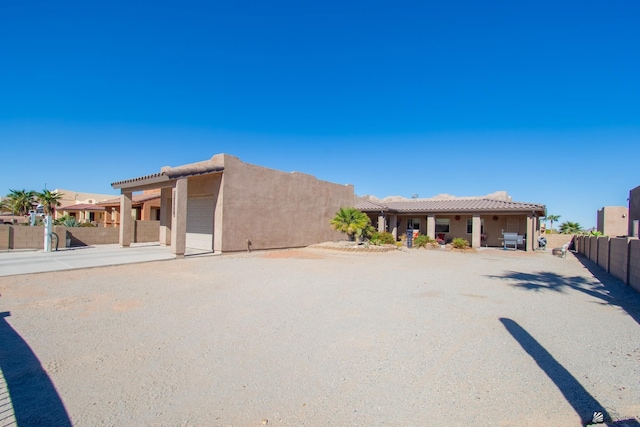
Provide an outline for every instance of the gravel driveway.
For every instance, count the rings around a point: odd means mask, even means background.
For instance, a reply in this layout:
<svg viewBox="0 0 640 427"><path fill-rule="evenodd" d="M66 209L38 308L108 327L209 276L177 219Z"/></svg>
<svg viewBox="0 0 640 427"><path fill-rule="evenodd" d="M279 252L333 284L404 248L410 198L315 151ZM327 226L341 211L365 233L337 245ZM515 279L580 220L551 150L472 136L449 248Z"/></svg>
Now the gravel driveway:
<svg viewBox="0 0 640 427"><path fill-rule="evenodd" d="M254 426L265 425L310 426L487 426L580 426L599 410L614 421L640 418L640 295L592 266L595 275L571 253L566 260L544 254L485 249L475 253L418 250L366 254L309 248L207 257L0 278L0 363L19 425L200 426ZM0 409L7 408L8 396L0 391Z"/></svg>

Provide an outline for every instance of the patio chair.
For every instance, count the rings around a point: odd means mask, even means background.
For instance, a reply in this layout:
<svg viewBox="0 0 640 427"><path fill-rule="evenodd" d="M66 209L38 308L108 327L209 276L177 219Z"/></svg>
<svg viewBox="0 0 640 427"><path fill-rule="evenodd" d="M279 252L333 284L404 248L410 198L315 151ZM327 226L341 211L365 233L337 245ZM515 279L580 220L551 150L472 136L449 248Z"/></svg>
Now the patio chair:
<svg viewBox="0 0 640 427"><path fill-rule="evenodd" d="M555 248L552 250L552 254L557 256L561 258L566 258L566 255L568 251L569 246L571 242L568 242L559 248Z"/></svg>

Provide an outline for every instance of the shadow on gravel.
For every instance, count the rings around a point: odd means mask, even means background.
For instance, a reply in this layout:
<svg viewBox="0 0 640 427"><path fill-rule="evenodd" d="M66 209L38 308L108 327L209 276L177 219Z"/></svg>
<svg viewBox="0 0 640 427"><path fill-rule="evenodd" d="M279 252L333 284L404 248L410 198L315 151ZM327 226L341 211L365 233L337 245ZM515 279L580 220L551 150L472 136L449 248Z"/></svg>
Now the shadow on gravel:
<svg viewBox="0 0 640 427"><path fill-rule="evenodd" d="M10 316L10 312L0 312L0 365L9 393L17 426L72 426L66 409L51 380L38 359L29 346L15 330L7 323L6 318Z"/></svg>
<svg viewBox="0 0 640 427"><path fill-rule="evenodd" d="M541 345L524 329L516 322L507 318L500 318L499 320L507 330L521 346L534 360L537 364L554 383L558 388L568 402L580 417L584 425L588 425L593 422L594 412L598 411L602 413L604 423L611 420L611 418L604 408L578 381L570 372L566 369Z"/></svg>
<svg viewBox="0 0 640 427"><path fill-rule="evenodd" d="M507 271L502 275L489 277L512 281L514 287L530 291L550 291L562 293L569 289L577 290L600 300L600 304L612 305L619 307L629 314L636 322L640 325L640 294L596 265L580 257L576 257L593 275L593 279L581 276L564 276L553 272L543 271L532 273L525 273L513 271Z"/></svg>

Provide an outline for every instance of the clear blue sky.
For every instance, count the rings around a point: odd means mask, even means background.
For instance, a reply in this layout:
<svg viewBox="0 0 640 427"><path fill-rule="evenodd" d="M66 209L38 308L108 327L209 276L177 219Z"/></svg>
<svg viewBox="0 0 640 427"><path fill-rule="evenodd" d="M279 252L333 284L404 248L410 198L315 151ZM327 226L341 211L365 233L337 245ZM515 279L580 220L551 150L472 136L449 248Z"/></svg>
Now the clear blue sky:
<svg viewBox="0 0 640 427"><path fill-rule="evenodd" d="M506 190L515 200L547 204L548 212L587 227L595 226L597 208L627 204L628 191L640 184L640 2L636 0L588 1L413 1L399 2L289 1L31 1L0 2L0 196L14 189L60 188L117 195L109 183L160 171L160 167L204 160L221 151L238 156L243 161L285 171L301 171L329 181L354 184L357 195L396 195L428 197L441 193L468 196Z"/></svg>

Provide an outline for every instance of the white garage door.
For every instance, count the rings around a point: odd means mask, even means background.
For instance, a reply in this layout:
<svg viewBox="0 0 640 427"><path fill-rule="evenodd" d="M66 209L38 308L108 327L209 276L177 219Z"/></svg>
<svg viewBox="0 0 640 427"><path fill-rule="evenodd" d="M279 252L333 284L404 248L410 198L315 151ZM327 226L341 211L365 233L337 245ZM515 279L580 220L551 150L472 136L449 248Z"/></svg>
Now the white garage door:
<svg viewBox="0 0 640 427"><path fill-rule="evenodd" d="M214 211L214 197L194 197L187 200L187 213L186 236L186 247L211 251L213 250L213 233Z"/></svg>

